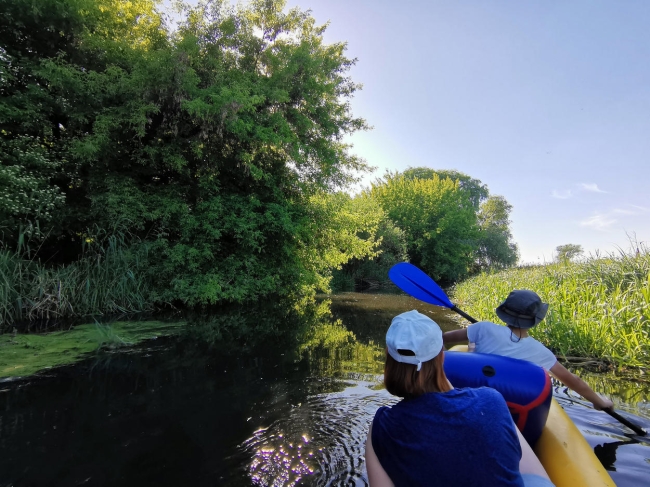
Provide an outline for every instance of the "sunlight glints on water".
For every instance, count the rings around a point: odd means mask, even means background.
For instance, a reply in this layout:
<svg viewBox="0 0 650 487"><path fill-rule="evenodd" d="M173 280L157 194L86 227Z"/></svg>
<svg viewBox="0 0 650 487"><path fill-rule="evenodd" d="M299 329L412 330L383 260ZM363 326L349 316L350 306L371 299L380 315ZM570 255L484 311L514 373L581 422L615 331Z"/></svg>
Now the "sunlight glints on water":
<svg viewBox="0 0 650 487"><path fill-rule="evenodd" d="M249 475L254 485L277 487L292 487L298 484L304 476L313 475L316 469L309 465L313 459L314 454L308 447L309 439L305 433L296 443L288 442L283 433L268 438L263 446L259 447L255 452L249 467ZM251 439L252 440L268 429L263 428L256 431Z"/></svg>

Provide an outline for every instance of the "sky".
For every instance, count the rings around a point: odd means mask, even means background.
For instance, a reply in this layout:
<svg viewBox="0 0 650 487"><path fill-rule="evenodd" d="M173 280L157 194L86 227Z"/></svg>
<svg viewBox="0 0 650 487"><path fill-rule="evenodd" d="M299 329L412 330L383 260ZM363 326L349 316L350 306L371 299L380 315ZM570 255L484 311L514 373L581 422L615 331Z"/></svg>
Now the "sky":
<svg viewBox="0 0 650 487"><path fill-rule="evenodd" d="M326 43L347 42L347 56L358 60L349 75L364 87L351 102L353 114L365 118L374 129L351 136L352 151L378 169L361 182L365 187L388 170L401 172L411 166L458 170L486 183L491 194L504 196L513 207L511 229L520 250L520 263L538 263L552 261L557 245L580 244L587 254L605 254L630 249L630 236L643 245L650 245L650 46L650 3L646 0L400 0L288 0L288 6L311 10L318 24L331 23L325 34Z"/></svg>

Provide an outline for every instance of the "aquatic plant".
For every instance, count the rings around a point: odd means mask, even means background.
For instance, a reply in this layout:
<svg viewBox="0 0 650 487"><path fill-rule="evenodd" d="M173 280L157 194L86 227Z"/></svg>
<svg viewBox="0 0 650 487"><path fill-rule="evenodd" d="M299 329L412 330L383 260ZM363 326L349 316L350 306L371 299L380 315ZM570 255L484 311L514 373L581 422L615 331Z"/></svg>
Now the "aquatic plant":
<svg viewBox="0 0 650 487"><path fill-rule="evenodd" d="M151 338L176 334L184 328L185 322L181 321L175 322L147 321L125 322L107 324L86 324L77 326L72 329L45 334L8 334L0 335L0 378L16 376L28 376L41 370L77 362L95 350L136 343Z"/></svg>
<svg viewBox="0 0 650 487"><path fill-rule="evenodd" d="M123 236L111 235L86 247L79 260L66 265L51 266L31 257L29 252L12 251L0 248L0 333L16 323L116 313L133 313L152 309L147 284L139 271L139 254L127 246Z"/></svg>
<svg viewBox="0 0 650 487"><path fill-rule="evenodd" d="M477 318L500 322L493 311L512 289L530 289L538 293L550 305L547 317L530 333L562 357L593 357L618 366L647 366L650 361L650 250L645 247L633 252L622 251L605 257L595 256L578 263L565 262L515 268L495 273L485 273L460 283L453 288L452 295L457 305Z"/></svg>

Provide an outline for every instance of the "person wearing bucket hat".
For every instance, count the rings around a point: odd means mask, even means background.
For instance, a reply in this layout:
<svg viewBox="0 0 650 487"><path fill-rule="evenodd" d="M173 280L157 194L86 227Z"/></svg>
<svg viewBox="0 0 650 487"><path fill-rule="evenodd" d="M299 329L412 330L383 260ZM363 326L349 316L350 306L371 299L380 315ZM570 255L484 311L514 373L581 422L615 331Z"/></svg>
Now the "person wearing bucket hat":
<svg viewBox="0 0 650 487"><path fill-rule="evenodd" d="M454 388L447 379L443 368L444 358L443 335L438 325L430 318L414 310L395 316L386 335L386 355L384 373L384 383L388 392L404 399L391 407L385 406L378 409L370 426L366 444L366 465L370 487L475 485L488 486L549 487L553 486L541 464L526 441L516 429L504 399L496 390L489 388Z"/></svg>
<svg viewBox="0 0 650 487"><path fill-rule="evenodd" d="M464 329L447 332L442 336L445 344L469 341L471 350L481 353L490 353L525 360L536 364L544 368L565 385L579 394L592 403L595 409L599 410L613 407L612 401L597 394L582 380L559 363L556 356L541 343L528 334L528 330L536 326L545 318L549 307L535 292L528 290L513 290L508 296L495 310L498 317L505 323L506 327L487 321L475 323Z"/></svg>

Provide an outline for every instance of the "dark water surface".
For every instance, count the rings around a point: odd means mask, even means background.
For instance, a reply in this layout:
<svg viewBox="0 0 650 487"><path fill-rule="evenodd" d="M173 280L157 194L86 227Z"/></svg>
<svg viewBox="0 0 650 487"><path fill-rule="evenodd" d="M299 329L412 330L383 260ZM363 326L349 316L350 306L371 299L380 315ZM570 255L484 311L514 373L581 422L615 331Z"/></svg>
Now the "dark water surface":
<svg viewBox="0 0 650 487"><path fill-rule="evenodd" d="M383 337L393 315L414 308L433 316L445 330L456 327L454 316L405 296L348 293L333 297L332 310L341 323L326 324L298 351L274 346L262 353L225 355L198 350L172 339L158 339L128 352L108 354L28 380L0 382L0 486L278 486L344 486L367 485L363 456L368 424L378 406L396 401L380 385L383 356ZM636 437L612 419L558 386L554 392L620 487L648 485L650 477L650 440ZM584 377L612 397L619 409L646 429L650 428L650 385L642 380L618 380L601 376Z"/></svg>

